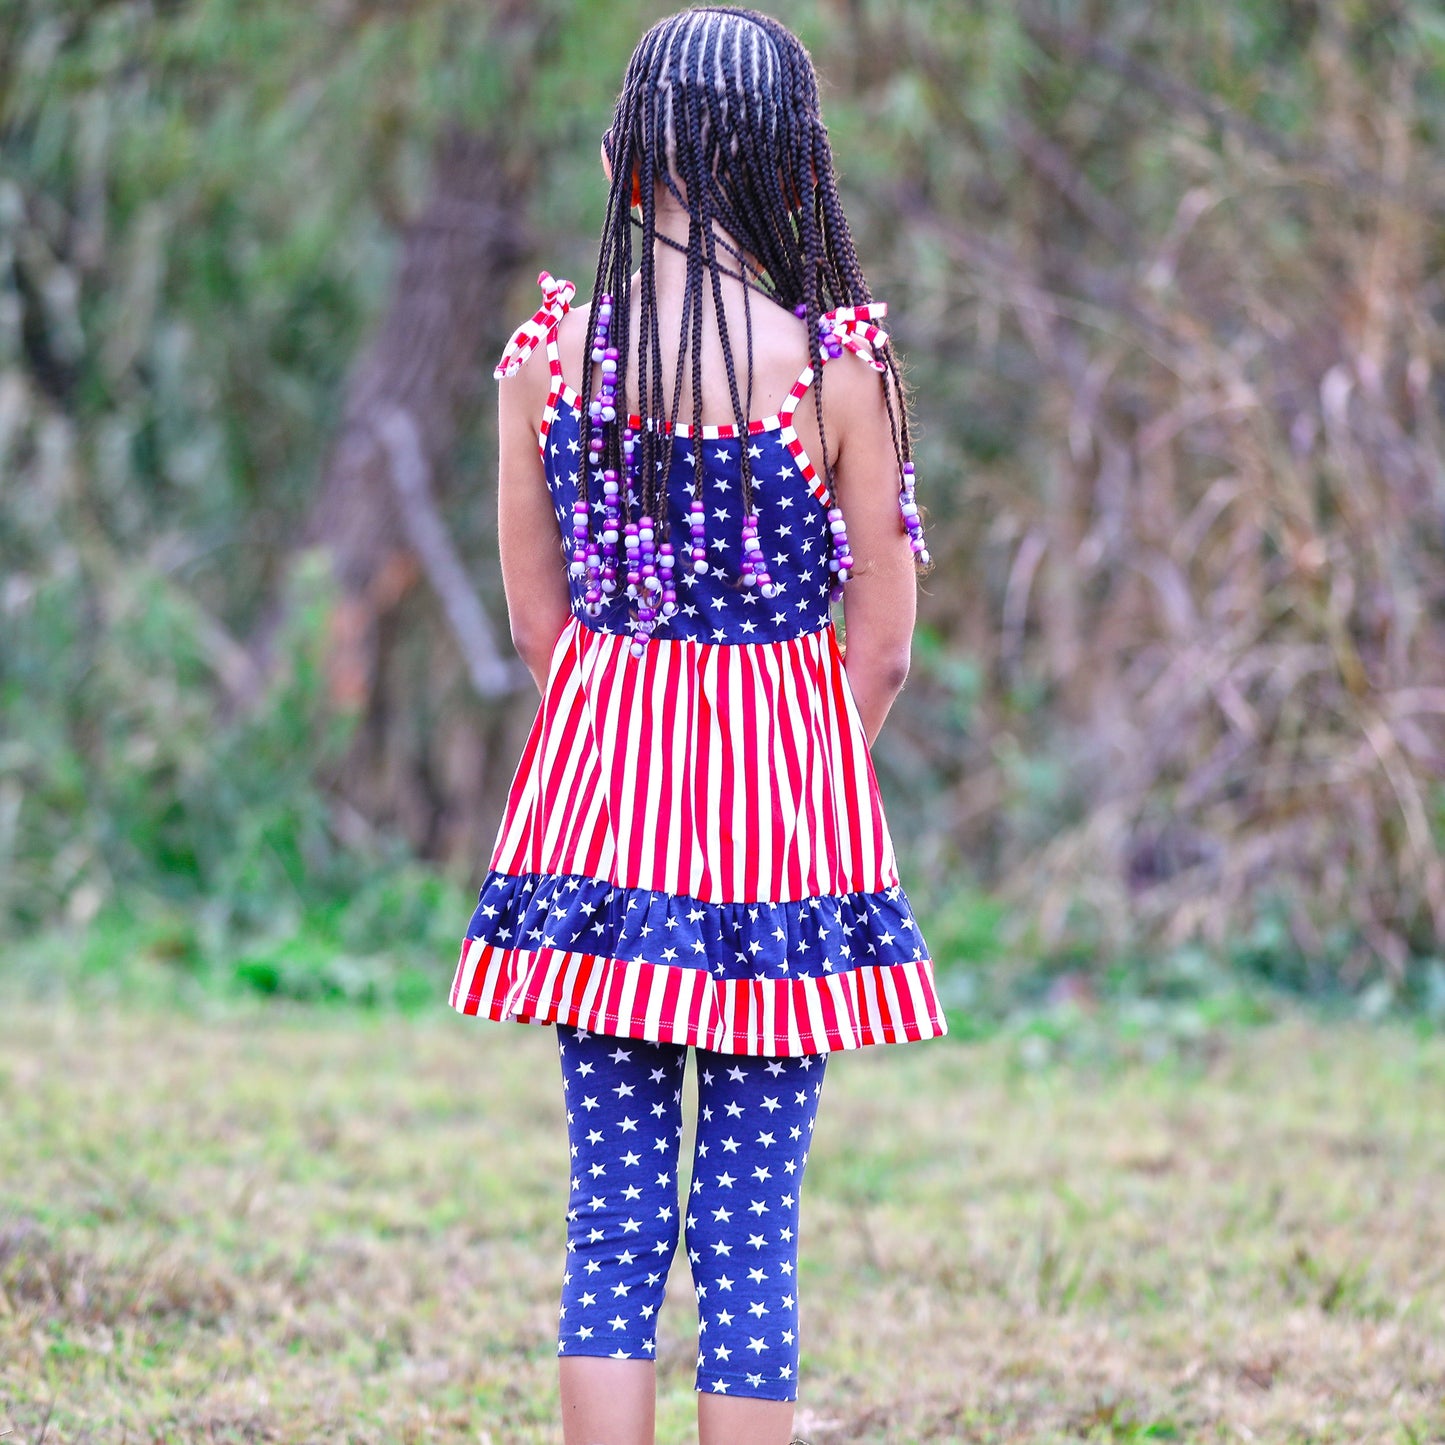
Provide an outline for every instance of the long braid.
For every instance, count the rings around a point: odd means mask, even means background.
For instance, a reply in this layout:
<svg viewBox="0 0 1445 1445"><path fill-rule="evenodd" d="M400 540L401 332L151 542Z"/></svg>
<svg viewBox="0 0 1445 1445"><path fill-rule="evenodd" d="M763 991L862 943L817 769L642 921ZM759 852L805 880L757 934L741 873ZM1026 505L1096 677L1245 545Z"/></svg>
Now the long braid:
<svg viewBox="0 0 1445 1445"><path fill-rule="evenodd" d="M721 250L725 250L771 299L804 318L824 483L831 498L834 487L823 409L824 353L818 325L825 313L844 306L865 306L872 299L843 209L811 58L792 32L770 16L737 7L700 6L663 19L643 36L630 61L607 138L612 168L593 295L612 292L618 393L625 403L633 373L639 414L637 503L665 535L669 527L668 489L685 377L691 368L693 497L701 499L703 478L702 373L704 286L710 291L741 450L743 506L752 509L752 475L746 440L754 386L750 285L744 287L747 388L740 387L723 298ZM656 288L656 186L662 185L689 214L684 295L672 387L665 386ZM907 390L891 345L874 347L899 475L912 472ZM622 473L621 426L607 428L603 464ZM636 304L631 290L634 224L640 229ZM588 459L584 450L578 466L578 496L588 499ZM593 399L592 367L581 386L584 413ZM641 185L640 221L634 217L631 198L634 176Z"/></svg>

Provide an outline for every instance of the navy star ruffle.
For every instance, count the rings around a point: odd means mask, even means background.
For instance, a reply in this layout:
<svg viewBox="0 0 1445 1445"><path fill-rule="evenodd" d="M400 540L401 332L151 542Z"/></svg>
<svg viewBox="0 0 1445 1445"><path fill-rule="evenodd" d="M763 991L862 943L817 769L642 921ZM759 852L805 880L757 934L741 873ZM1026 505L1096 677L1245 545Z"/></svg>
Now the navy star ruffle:
<svg viewBox="0 0 1445 1445"><path fill-rule="evenodd" d="M595 878L536 874L514 875L491 872L485 880L466 936L508 950L556 949L627 961L642 960L704 970L717 979L798 978L838 973L863 964L885 966L924 958L921 936L904 893L897 886L876 892L816 897L790 902L710 903L668 893L619 887Z"/></svg>

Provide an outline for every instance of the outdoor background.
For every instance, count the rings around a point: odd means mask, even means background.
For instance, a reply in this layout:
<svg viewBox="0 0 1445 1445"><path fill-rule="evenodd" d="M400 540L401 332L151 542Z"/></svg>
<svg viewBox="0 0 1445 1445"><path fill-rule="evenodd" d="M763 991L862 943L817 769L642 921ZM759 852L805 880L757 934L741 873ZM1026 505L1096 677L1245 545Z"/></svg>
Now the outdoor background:
<svg viewBox="0 0 1445 1445"><path fill-rule="evenodd" d="M1256 1244L1230 1260L1274 1295L1211 1296L1234 1324L1306 1303L1403 1350L1356 1419L1357 1357L1320 1365L1297 1408L1271 1387L1290 1351L1251 1345L1228 1380L1268 1404L1244 1439L1445 1440L1442 1252L1445 1137L1438 1110L1445 971L1445 15L1435 0L781 0L771 8L811 44L856 241L915 390L919 486L936 566L924 580L912 675L874 753L907 884L934 952L955 1038L894 1076L880 1060L840 1090L984 1089L1009 1200L1031 1169L1009 1155L1054 1119L1017 1079L1068 1068L1099 1112L1098 1147L1193 1238L1215 1227L1171 1146L1108 1140L1150 1090L1134 1070L1182 1068L1202 1093L1165 1128L1207 1135L1206 1110L1278 1112ZM310 1349L423 1400L404 1288L371 1300L398 1333L357 1366L335 1321L308 1335L300 1277L267 1275L236 1231L259 1184L199 1185L187 1165L240 1123L230 1079L300 1159L379 1108L357 1052L375 1046L397 1093L433 1087L455 1157L476 1163L441 1082L404 1078L417 1059L494 1060L511 1146L554 1114L537 1044L441 1018L443 999L536 694L510 653L494 544L493 359L537 303L540 267L590 286L603 192L596 152L628 52L666 5L630 0L0 0L0 1326L0 1428L72 1439L344 1439L332 1416L291 1436L284 1388L227 1416L194 1379L163 1384L169 1346L227 1320L258 1350ZM820 1338L818 1439L1214 1438L1182 1406L1101 1404L1065 1379L966 1435L959 1404L906 1391L897 1367ZM1141 1259L1118 1228L1070 1253L1068 1209L982 1292L1000 1308L1124 1318L1147 1297L1186 1335L1203 1307L1170 1270L1111 1294ZM1362 1159L1375 1161L1326 1212L1345 1241L1332 1257L1280 1233L1277 1191L1315 1177L1331 1200ZM843 1118L818 1209L945 1207L845 1161ZM1386 1159L1411 1173L1389 1198L1411 1204L1394 1265L1362 1243ZM549 1255L513 1341L534 1381L548 1379ZM167 1153L139 1148L174 1095L194 1088L181 1060L218 1071ZM288 1087L292 1056L329 1078L330 1047L366 1086L322 1105ZM529 1440L515 1401L472 1395L465 1430ZM275 1245L310 1260L336 1219L312 1198ZM988 1149L946 1110L920 1123L934 1149ZM286 1376L297 1400L355 1401L353 1386ZM556 1213L542 1188L506 1237L523 1241ZM207 1241L197 1264L164 1253L180 1219ZM847 1231L880 1282L908 1267ZM990 1400L1047 1354L968 1385ZM892 1302L937 1345L936 1319L904 1290ZM1333 1104L1315 1087L1334 1067L1356 1083ZM457 1223L376 1222L376 1240ZM356 1439L434 1438L385 1421ZM946 1287L986 1311L961 1264ZM1105 1358L1080 1325L1079 1370ZM227 1353L226 1381L261 1370ZM1270 1032L1303 1009L1304 1035ZM1149 1359L1117 1374L1149 1384Z"/></svg>

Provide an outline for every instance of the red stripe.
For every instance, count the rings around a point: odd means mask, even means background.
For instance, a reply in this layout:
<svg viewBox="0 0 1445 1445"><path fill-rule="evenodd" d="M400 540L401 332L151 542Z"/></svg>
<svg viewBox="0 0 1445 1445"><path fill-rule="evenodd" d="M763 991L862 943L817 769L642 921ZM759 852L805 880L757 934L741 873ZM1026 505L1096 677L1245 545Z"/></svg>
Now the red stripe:
<svg viewBox="0 0 1445 1445"><path fill-rule="evenodd" d="M806 873L801 843L795 842L789 862L789 898L815 895L822 891L816 868L818 821L811 794L810 770L806 765L801 749L790 746L790 764L792 768L793 791L800 823L806 825L808 856ZM800 648L788 648L786 663L792 675L799 710L806 707L807 680ZM807 730L808 720L804 712L798 711L794 718L796 727ZM796 741L790 732L789 741L791 746Z"/></svg>
<svg viewBox="0 0 1445 1445"><path fill-rule="evenodd" d="M861 973L848 980L855 1002L858 1029L865 1036L872 1032L875 1023L866 988L866 976Z"/></svg>
<svg viewBox="0 0 1445 1445"><path fill-rule="evenodd" d="M596 844L595 830L593 839L585 839L584 832L588 817L595 803L602 783L595 753L590 747L581 769L583 780L579 789L575 787L568 804L569 814L564 832L560 836L558 861L553 870L592 876L595 864L589 855Z"/></svg>
<svg viewBox="0 0 1445 1445"><path fill-rule="evenodd" d="M556 840L553 852L536 871L577 872L574 855L588 800L594 795L598 784L596 752L586 734L584 712L574 706L563 746L557 754L551 775L546 781L548 798L537 833L539 845L549 832ZM562 694L560 685L554 685L551 691L560 700ZM572 773L570 782L565 781L568 771ZM576 668L569 664L569 674Z"/></svg>
<svg viewBox="0 0 1445 1445"><path fill-rule="evenodd" d="M790 798L793 802L795 813L801 806L803 768L802 758L796 743L795 729L797 718L794 704L789 701L785 687L780 680L778 694L783 725L778 728L782 747ZM790 835L785 858L780 857L775 864L775 876L786 881L775 890L774 896L795 899L802 896L802 875L801 854L797 834L799 819L795 816L791 821ZM797 682L796 648L777 645L779 672L784 675L791 671Z"/></svg>
<svg viewBox="0 0 1445 1445"><path fill-rule="evenodd" d="M835 852L836 892L857 892L864 886L861 871L862 818L858 788L853 783L862 771L864 778L868 776L866 767L860 770L857 765L854 734L851 726L842 667L835 659L830 649L826 662L837 722L843 766L839 777L837 770L832 771L837 791L842 793L848 818L852 843L851 858L841 857L841 850Z"/></svg>
<svg viewBox="0 0 1445 1445"><path fill-rule="evenodd" d="M543 707L539 706L527 739L522 756L512 782L502 824L499 829L497 844L492 856L490 866L493 871L522 871L513 867L514 856L503 857L501 852L517 818L522 798L529 794L528 782L543 730ZM530 834L536 807L534 796L528 805L529 811L524 837Z"/></svg>
<svg viewBox="0 0 1445 1445"><path fill-rule="evenodd" d="M623 663L628 673L625 715L632 735L626 748L621 750L615 775L619 794L626 785L622 761L630 755L637 767L636 779L631 786L632 823L626 843L627 855L624 876L630 886L652 887L653 879L642 875L648 833L654 821L648 814L650 767L655 751L657 720L652 715L653 688L660 648L646 646L641 659L630 659ZM656 866L656 852L651 863Z"/></svg>
<svg viewBox="0 0 1445 1445"><path fill-rule="evenodd" d="M613 675L612 669L594 667L591 676L599 677L595 698L596 708L589 710L586 732L586 742L594 754L593 776L600 793L600 800L594 797L594 804L600 801L590 836L586 837L581 869L587 876L600 876L603 862L614 825L610 798L600 764L601 750L598 728L611 694ZM603 639L583 628L581 633L590 639L586 664L595 664ZM581 682L584 690L588 684L585 671ZM615 882L615 862L609 872ZM586 827L586 817L584 813L581 826Z"/></svg>
<svg viewBox="0 0 1445 1445"><path fill-rule="evenodd" d="M620 672L620 693L617 708L622 718L626 719L632 716L640 668L632 665L634 661L626 651L619 651L614 661L613 672ZM630 754L629 749L625 746L614 748L609 779L609 796L614 802L613 813L619 818L630 814L626 793L627 785L625 764ZM618 876L625 886L635 886L631 872L621 866L624 860L619 860ZM610 702L604 716L610 720L614 714Z"/></svg>
<svg viewBox="0 0 1445 1445"><path fill-rule="evenodd" d="M554 813L566 805L567 800L562 793L567 768L577 749L584 712L574 705L566 714L560 714L561 701L566 692L560 675L547 690L550 699L548 737L543 756L550 752L554 761L544 771L540 815L532 831L532 846L529 852L529 872L547 872L552 865L552 859L544 859L541 851L548 824ZM560 733L554 743L552 732L559 725Z"/></svg>
<svg viewBox="0 0 1445 1445"><path fill-rule="evenodd" d="M760 892L760 856L755 842L764 826L776 835L775 813L764 816L760 795L763 773L768 770L762 765L759 747L758 722L759 695L765 693L759 682L757 664L752 650L740 650L739 662L744 694L742 713L744 777L743 781L744 829L744 865L741 897L750 903L764 897Z"/></svg>
<svg viewBox="0 0 1445 1445"><path fill-rule="evenodd" d="M776 1047L778 1040L788 1041L792 1033L795 1010L795 1001L794 996L798 987L798 981L791 981L786 987L773 990L773 1031L771 1039L764 1041L764 1046Z"/></svg>
<svg viewBox="0 0 1445 1445"><path fill-rule="evenodd" d="M809 808L813 829L811 844L811 869L807 884L810 895L835 893L832 858L836 843L836 831L834 827L830 769L825 762L828 757L825 741L820 748L823 721L819 715L822 694L817 685L817 663L816 654L800 652L799 664L806 669L802 692L808 708L805 720L808 742L806 750Z"/></svg>
<svg viewBox="0 0 1445 1445"><path fill-rule="evenodd" d="M705 844L713 801L710 794L709 782L711 751L708 743L715 710L707 695L707 687L700 685L695 688L697 699L697 728L694 734L699 743L695 751L696 767L693 794L694 829L696 834L695 851L702 866L694 884L695 896L705 900L712 900L714 881L706 846L696 847L696 841ZM706 676L713 658L714 649L708 644L698 644L698 671L700 678Z"/></svg>
<svg viewBox="0 0 1445 1445"><path fill-rule="evenodd" d="M727 645L717 648L716 692L720 730L720 786L712 804L718 808L720 839L718 880L719 898L731 900L736 897L734 867L738 820L735 814L735 782L733 760L733 749L729 746L731 674L737 650Z"/></svg>
<svg viewBox="0 0 1445 1445"><path fill-rule="evenodd" d="M679 875L668 880L669 891L684 893L690 886L691 863L696 839L695 805L695 774L691 771L692 758L681 763L677 783L677 796L680 801ZM678 686L683 696L687 710L685 721L686 736L695 740L701 736L694 705L699 654L696 644L689 642L679 645Z"/></svg>
<svg viewBox="0 0 1445 1445"><path fill-rule="evenodd" d="M654 853L652 863L652 888L676 893L676 880L668 875L668 859L675 821L677 763L672 745L678 702L678 676L682 659L680 651L674 644L654 648L659 663L666 665L662 691L662 716L651 721L649 737L655 734L658 740L655 763L658 773L659 804L654 810ZM650 687L649 697L655 696Z"/></svg>
<svg viewBox="0 0 1445 1445"><path fill-rule="evenodd" d="M734 1003L731 1038L735 1046L738 1042L747 1040L753 1011L753 986L745 982L730 992Z"/></svg>
<svg viewBox="0 0 1445 1445"><path fill-rule="evenodd" d="M898 1032L891 1004L880 976L877 980L876 990L879 1010L878 1027L885 1041L896 1041Z"/></svg>
<svg viewBox="0 0 1445 1445"><path fill-rule="evenodd" d="M708 980L704 979L695 984L691 995L686 1023L687 1028L686 1041L695 1043L702 1042L700 1035L702 1027L705 1004L709 996L707 988L703 986Z"/></svg>
<svg viewBox="0 0 1445 1445"><path fill-rule="evenodd" d="M767 891L754 896L776 899L782 897L784 860L783 855L788 851L781 786L778 774L777 753L780 746L786 751L789 730L783 717L783 695L778 685L776 673L781 657L781 645L774 643L759 649L762 665L758 667L759 687L772 727L772 735L768 740L768 817L773 839L769 877L765 880L758 878L757 886Z"/></svg>
<svg viewBox="0 0 1445 1445"><path fill-rule="evenodd" d="M599 1032L609 1033L614 1032L614 1027L617 1022L622 988L625 978L625 969L611 969L606 973L603 987L591 1010L592 1028Z"/></svg>
<svg viewBox="0 0 1445 1445"><path fill-rule="evenodd" d="M663 969L665 976L660 1015L661 1028L676 1027L678 1001L681 994L682 973L680 969L672 968Z"/></svg>
<svg viewBox="0 0 1445 1445"><path fill-rule="evenodd" d="M843 1036L839 1025L835 1001L831 990L827 985L830 980L825 980L824 986L817 990L818 1011L822 1016L826 1040L830 1049L837 1049L843 1047Z"/></svg>

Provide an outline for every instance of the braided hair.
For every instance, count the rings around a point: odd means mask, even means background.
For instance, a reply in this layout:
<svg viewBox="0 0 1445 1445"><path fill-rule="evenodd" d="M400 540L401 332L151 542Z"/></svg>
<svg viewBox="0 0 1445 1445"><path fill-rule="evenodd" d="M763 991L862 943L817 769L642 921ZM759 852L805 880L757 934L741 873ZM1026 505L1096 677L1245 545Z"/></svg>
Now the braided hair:
<svg viewBox="0 0 1445 1445"><path fill-rule="evenodd" d="M665 527L667 486L673 452L671 441L687 358L691 357L694 496L701 496L703 473L702 382L703 286L711 290L738 435L745 435L751 407L751 315L744 286L749 375L747 395L740 392L722 297L721 276L732 269L718 255L724 250L765 294L806 320L823 475L831 497L833 488L822 405L823 370L819 323L824 312L872 300L840 200L813 64L803 44L781 23L754 10L702 5L665 18L644 34L629 63L605 143L612 172L592 297L613 295L613 334L620 338L616 387L624 397L631 356L634 227L639 227L637 394L645 423L637 440L639 505ZM685 293L670 407L662 367L654 260L657 184L689 211ZM883 344L876 352L899 472L912 457L906 399L892 348ZM621 469L621 427L611 427L605 440L604 466ZM747 447L741 457L744 512L752 510L752 479ZM578 495L587 499L588 462L585 448L579 461ZM592 400L592 368L587 367L582 398L584 417ZM632 217L634 175L640 187L640 224Z"/></svg>

